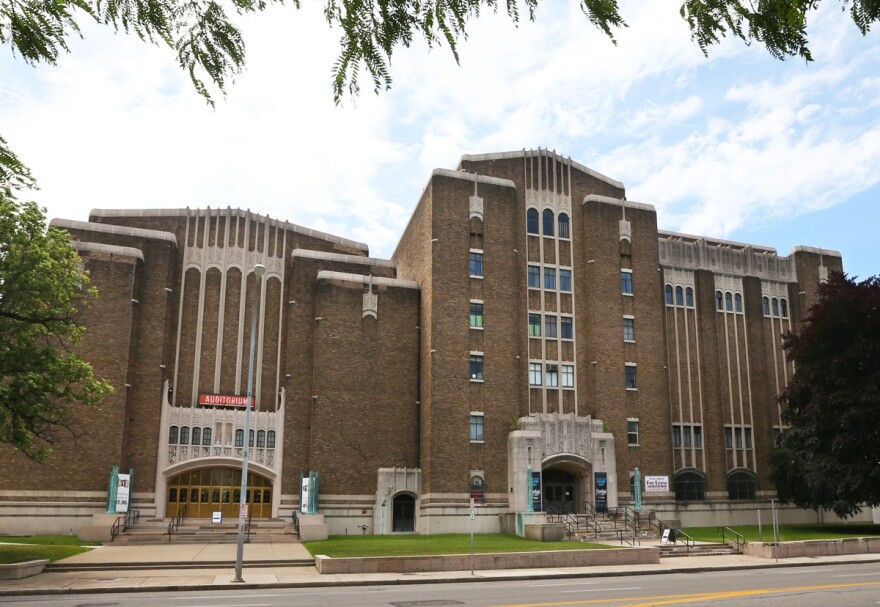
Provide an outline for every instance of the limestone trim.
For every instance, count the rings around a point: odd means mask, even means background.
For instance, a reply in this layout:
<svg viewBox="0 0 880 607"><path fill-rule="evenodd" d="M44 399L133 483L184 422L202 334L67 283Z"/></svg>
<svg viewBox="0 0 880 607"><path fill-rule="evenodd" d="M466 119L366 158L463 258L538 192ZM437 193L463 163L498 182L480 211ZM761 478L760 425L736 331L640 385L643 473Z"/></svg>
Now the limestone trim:
<svg viewBox="0 0 880 607"><path fill-rule="evenodd" d="M77 251L82 251L95 252L113 255L137 258L143 262L145 256L141 250L133 247L120 246L91 242L75 240L71 242L71 247Z"/></svg>
<svg viewBox="0 0 880 607"><path fill-rule="evenodd" d="M839 258L843 257L841 253L835 250L821 248L802 245L798 245L790 248L790 254L799 253L797 252L810 253L825 256L830 256Z"/></svg>
<svg viewBox="0 0 880 607"><path fill-rule="evenodd" d="M396 269L396 265L393 261L384 259L318 251L303 249L294 249L291 254L291 259L299 258L332 261L343 263L350 263L364 265L384 267Z"/></svg>
<svg viewBox="0 0 880 607"><path fill-rule="evenodd" d="M86 222L56 218L50 221L50 226L67 230L77 230L111 234L135 238L141 238L154 240L165 241L177 246L176 236L170 232L98 223Z"/></svg>
<svg viewBox="0 0 880 607"><path fill-rule="evenodd" d="M557 155L555 151L541 150L523 150L494 153L467 155L462 155L461 162L469 161L476 162L498 160L515 159L528 157L540 152L562 159L562 157ZM588 175L621 189L625 189L623 183L613 179L573 160L566 159L570 166Z"/></svg>
<svg viewBox="0 0 880 607"><path fill-rule="evenodd" d="M249 210L227 207L223 212L232 217L238 217L257 216L272 226L343 245L354 247L364 251L368 251L368 245L363 243L308 228L279 219L272 219L267 216L258 216ZM180 217L190 215L193 211L189 207L182 209L94 209L90 212L90 216L99 217ZM194 212L200 212L197 208Z"/></svg>
<svg viewBox="0 0 880 607"><path fill-rule="evenodd" d="M354 274L332 271L323 270L318 272L317 277L317 281L326 280L334 280L359 284L372 284L378 286L383 286L405 288L418 289L418 282L400 279L395 279L366 275Z"/></svg>
<svg viewBox="0 0 880 607"><path fill-rule="evenodd" d="M582 202L584 203L591 202L598 202L618 206L622 208L641 210L648 211L657 213L654 206L650 204L637 202L624 199L619 199L607 196L594 194L590 194L585 196Z"/></svg>
<svg viewBox="0 0 880 607"><path fill-rule="evenodd" d="M439 168L432 171L432 177L444 177L465 180L488 185L494 185L504 187L516 188L515 182L508 179L499 178L460 171Z"/></svg>

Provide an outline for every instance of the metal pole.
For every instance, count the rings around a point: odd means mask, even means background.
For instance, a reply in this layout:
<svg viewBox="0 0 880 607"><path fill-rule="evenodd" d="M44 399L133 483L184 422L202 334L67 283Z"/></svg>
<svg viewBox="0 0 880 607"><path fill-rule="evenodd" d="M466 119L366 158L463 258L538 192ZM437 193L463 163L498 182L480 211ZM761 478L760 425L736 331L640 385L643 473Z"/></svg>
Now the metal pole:
<svg viewBox="0 0 880 607"><path fill-rule="evenodd" d="M470 520L470 543L471 553L470 557L471 571L471 575L474 575L474 523L475 511L473 501L471 504L469 516Z"/></svg>
<svg viewBox="0 0 880 607"><path fill-rule="evenodd" d="M250 423L251 409L254 402L252 391L253 387L254 359L258 310L261 304L260 295L260 289L266 269L262 264L256 264L253 269L256 280L251 327L249 363L248 368L247 399L245 414L244 441L242 459L242 470L239 505L239 517L235 577L231 582L238 583L244 582L242 575L245 524L244 507L247 502L246 496L247 492L248 457L250 445Z"/></svg>
<svg viewBox="0 0 880 607"><path fill-rule="evenodd" d="M757 511L758 528L759 536L759 542L763 542L762 524L761 519L761 512L760 507Z"/></svg>
<svg viewBox="0 0 880 607"><path fill-rule="evenodd" d="M779 546L778 527L778 523L776 511L775 506L775 500L771 499L771 508L772 520L774 539L774 554L776 563L778 563L778 552Z"/></svg>

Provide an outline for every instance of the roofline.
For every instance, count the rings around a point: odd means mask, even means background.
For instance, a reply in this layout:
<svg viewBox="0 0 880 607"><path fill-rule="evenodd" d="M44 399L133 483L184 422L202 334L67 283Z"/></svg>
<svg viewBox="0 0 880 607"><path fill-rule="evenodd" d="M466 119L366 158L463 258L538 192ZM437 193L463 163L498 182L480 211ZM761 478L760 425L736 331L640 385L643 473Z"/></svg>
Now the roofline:
<svg viewBox="0 0 880 607"><path fill-rule="evenodd" d="M49 225L60 229L69 230L78 230L149 239L169 242L177 248L177 240L175 235L170 232L109 224L78 221L74 220L60 219L56 218L51 220Z"/></svg>
<svg viewBox="0 0 880 607"><path fill-rule="evenodd" d="M536 150L521 150L495 153L477 154L466 154L461 156L460 162L466 161L477 162L482 161L516 159L530 157ZM624 184L573 160L569 157L563 157L550 150L539 150L548 154L552 154L566 162L570 163L572 167L580 171L620 189L625 189Z"/></svg>
<svg viewBox="0 0 880 607"><path fill-rule="evenodd" d="M624 199L619 199L607 196L593 194L589 194L583 198L583 203L592 202L598 202L615 205L623 208L650 211L656 213L656 210L654 206L650 204L631 201Z"/></svg>
<svg viewBox="0 0 880 607"><path fill-rule="evenodd" d="M396 269L396 265L393 261L384 259L328 252L297 248L291 252L291 259L298 257L301 258L322 260L385 267Z"/></svg>
<svg viewBox="0 0 880 607"><path fill-rule="evenodd" d="M339 272L326 270L323 270L317 273L317 280L336 280L361 284L371 284L379 286L387 286L414 289L419 290L418 283L414 281L356 274Z"/></svg>

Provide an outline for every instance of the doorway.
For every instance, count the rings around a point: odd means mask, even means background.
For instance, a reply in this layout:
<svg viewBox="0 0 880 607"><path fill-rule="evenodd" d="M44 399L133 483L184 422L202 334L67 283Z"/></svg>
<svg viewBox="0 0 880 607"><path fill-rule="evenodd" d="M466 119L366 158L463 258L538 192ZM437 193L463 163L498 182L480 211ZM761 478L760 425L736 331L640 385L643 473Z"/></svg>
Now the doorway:
<svg viewBox="0 0 880 607"><path fill-rule="evenodd" d="M210 468L181 473L169 480L167 491L166 516L173 517L182 512L188 518L211 518L213 513L219 511L224 518L238 519L241 488L241 471L233 468ZM272 514L272 482L265 477L249 472L245 501L249 506L249 518L270 518Z"/></svg>
<svg viewBox="0 0 880 607"><path fill-rule="evenodd" d="M559 514L568 513L575 513L581 511L578 507L579 482L577 477L563 470L555 469L543 471L542 476L544 504L543 505L546 512Z"/></svg>
<svg viewBox="0 0 880 607"><path fill-rule="evenodd" d="M392 516L392 532L413 532L415 528L414 522L415 520L415 499L412 495L406 494L401 494L394 497L393 501Z"/></svg>

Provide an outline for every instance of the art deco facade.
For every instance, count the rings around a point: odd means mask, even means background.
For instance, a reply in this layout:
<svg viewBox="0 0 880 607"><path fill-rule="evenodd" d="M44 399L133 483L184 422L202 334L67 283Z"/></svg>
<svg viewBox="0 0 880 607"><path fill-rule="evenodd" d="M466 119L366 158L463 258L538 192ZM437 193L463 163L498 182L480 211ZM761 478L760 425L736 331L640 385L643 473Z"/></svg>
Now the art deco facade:
<svg viewBox="0 0 880 607"><path fill-rule="evenodd" d="M370 258L366 245L236 209L93 211L88 222L55 219L52 224L66 230L102 296L80 311L87 330L82 353L117 390L98 408L82 411L50 461L36 465L6 451L0 477L0 528L21 529L23 517L39 530L74 530L105 505L108 468L134 469L133 503L143 516L167 516L187 507L187 516L236 515L242 450L249 442L251 479L247 498L255 517L289 517L300 505L300 474L320 474L318 507L332 533L465 530L471 500L480 504L479 530L498 531L515 515L539 508L579 511L604 501L611 507L631 503L635 468L653 484L643 487L645 507L671 518L699 521L730 517L775 493L768 479L768 457L782 428L777 397L794 371L781 346L780 334L797 327L829 271L842 269L839 253L803 246L782 257L769 248L658 230L654 207L626 200L624 185L553 153L540 150L463 157L458 170L434 170L391 260ZM233 397L246 395L251 314L259 304L253 435L246 441L243 409ZM532 504L532 477L541 480L541 499ZM258 262L268 269L261 281L251 271Z"/></svg>

